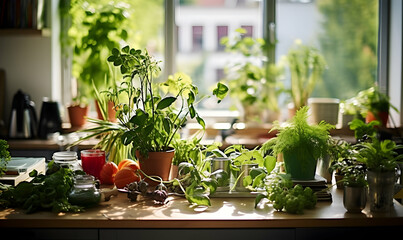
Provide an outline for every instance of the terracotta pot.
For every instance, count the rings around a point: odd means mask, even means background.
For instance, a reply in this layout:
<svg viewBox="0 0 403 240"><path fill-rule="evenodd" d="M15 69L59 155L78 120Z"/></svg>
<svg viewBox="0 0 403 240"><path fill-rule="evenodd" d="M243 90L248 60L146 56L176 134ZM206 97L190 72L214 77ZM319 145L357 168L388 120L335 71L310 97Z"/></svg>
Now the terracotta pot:
<svg viewBox="0 0 403 240"><path fill-rule="evenodd" d="M108 104L108 120L111 122L116 122L116 111L114 109L114 103L111 101L109 101ZM98 101L95 101L95 105L98 118L99 119L103 119L103 117L98 104Z"/></svg>
<svg viewBox="0 0 403 240"><path fill-rule="evenodd" d="M68 109L68 111L70 122L72 127L81 127L85 124L87 120L86 117L88 114L88 106L82 107L78 105L73 105L75 106L70 106L66 109Z"/></svg>
<svg viewBox="0 0 403 240"><path fill-rule="evenodd" d="M389 115L388 112L379 112L377 115L377 116L373 113L372 112L368 112L366 116L366 123L368 123L372 121L377 120L382 124L382 126L386 127L388 120Z"/></svg>
<svg viewBox="0 0 403 240"><path fill-rule="evenodd" d="M148 158L144 158L137 150L136 152L136 156L139 161L140 168L143 172L149 176L159 176L165 181L169 180L172 161L175 152L174 149L164 152L148 152ZM145 178L146 181L151 185L157 185L159 182L152 181L151 179Z"/></svg>

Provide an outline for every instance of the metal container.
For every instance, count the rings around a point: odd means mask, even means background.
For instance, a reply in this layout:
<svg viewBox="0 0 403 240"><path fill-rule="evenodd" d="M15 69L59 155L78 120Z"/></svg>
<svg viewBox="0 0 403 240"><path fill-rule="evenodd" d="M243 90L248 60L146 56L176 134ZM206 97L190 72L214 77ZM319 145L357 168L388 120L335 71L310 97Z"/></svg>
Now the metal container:
<svg viewBox="0 0 403 240"><path fill-rule="evenodd" d="M240 170L237 175L235 179L239 179L238 180L236 183L236 185L235 190L238 192L246 192L250 191L246 188L245 187L243 183L243 179L250 174L251 169L259 167L258 166L258 164L243 164L245 165L241 165Z"/></svg>
<svg viewBox="0 0 403 240"><path fill-rule="evenodd" d="M228 180L222 185L218 186L216 191L221 192L228 192L230 188L230 176L231 172L230 170L231 158L223 157L216 157L211 159L211 173L221 169L227 174L228 178Z"/></svg>
<svg viewBox="0 0 403 240"><path fill-rule="evenodd" d="M344 206L347 211L351 213L359 213L365 208L367 201L367 188L366 186L360 187L356 187L344 186L343 203Z"/></svg>
<svg viewBox="0 0 403 240"><path fill-rule="evenodd" d="M367 178L369 189L369 193L368 198L370 206L370 210L373 212L388 212L393 205L394 187L397 179L395 171L383 172L379 172L367 171Z"/></svg>

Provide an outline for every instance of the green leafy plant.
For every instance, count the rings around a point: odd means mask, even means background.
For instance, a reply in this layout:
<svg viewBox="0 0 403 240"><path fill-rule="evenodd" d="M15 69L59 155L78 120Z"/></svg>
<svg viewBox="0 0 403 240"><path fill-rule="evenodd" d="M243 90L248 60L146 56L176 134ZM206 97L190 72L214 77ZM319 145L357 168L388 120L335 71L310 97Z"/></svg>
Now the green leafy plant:
<svg viewBox="0 0 403 240"><path fill-rule="evenodd" d="M396 151L403 148L403 145L398 145L393 141L388 139L380 141L376 138L372 138L371 141L361 142L355 145L357 152L356 156L357 160L364 163L369 170L379 172L389 171L393 171L396 167L396 162L403 159L403 155L399 155Z"/></svg>
<svg viewBox="0 0 403 240"><path fill-rule="evenodd" d="M52 161L48 163L46 174L38 174L35 170L30 173L30 176L34 178L29 182L20 182L17 186L4 189L0 192L0 206L3 208L20 208L26 211L26 213L32 213L43 210L47 211L51 211L55 213L64 212L80 212L84 210L84 208L79 206L73 205L68 201L68 195L73 186L73 178L75 174L86 174L81 171L75 172L68 168L63 168Z"/></svg>
<svg viewBox="0 0 403 240"><path fill-rule="evenodd" d="M288 122L284 124L280 124L277 120L270 131L278 131L277 136L264 144L271 144L274 155L278 155L280 153L284 153L296 151L298 149L303 149L310 157L315 160L326 155L328 152L328 143L330 137L329 132L334 126L322 121L319 124L311 125L307 122L309 107L305 106L296 112L296 115ZM303 162L311 158L300 158Z"/></svg>
<svg viewBox="0 0 403 240"><path fill-rule="evenodd" d="M366 180L366 167L362 164L355 162L355 164L348 166L344 169L343 170L344 175L343 180L344 186L355 187L363 187L368 185L367 181Z"/></svg>
<svg viewBox="0 0 403 240"><path fill-rule="evenodd" d="M322 75L326 67L326 63L323 57L318 50L312 47L303 45L299 42L296 42L295 46L289 50L286 59L288 63L291 75L291 94L292 100L294 104L294 108L297 110L306 105L308 99L312 93L318 81L322 80Z"/></svg>
<svg viewBox="0 0 403 240"><path fill-rule="evenodd" d="M10 154L8 150L9 146L6 140L0 139L0 177L4 174L7 169L7 164L10 160L11 158Z"/></svg>
<svg viewBox="0 0 403 240"><path fill-rule="evenodd" d="M267 199L268 203L272 204L273 208L278 211L284 211L288 213L295 214L302 214L305 209L311 209L315 207L317 202L317 197L313 191L309 186L304 188L299 184L294 185L291 179L291 176L287 174L279 173L277 168L277 170L263 177L255 178L254 183L257 186L264 186L264 192L257 195L255 199L255 209L263 199Z"/></svg>
<svg viewBox="0 0 403 240"><path fill-rule="evenodd" d="M72 73L77 80L77 99L90 98L94 97L92 82L94 82L97 88L109 87L112 82L108 81L105 83L104 79L111 79L109 68L106 61L104 61L112 49L120 46L119 41L128 39L128 35L127 30L122 26L127 26L127 13L129 5L112 1L100 3L97 1L88 1L75 0L69 1L71 5L61 7L66 17L71 19L70 25L65 27L69 28L62 41L63 45L70 46L74 46L72 60L73 58Z"/></svg>
<svg viewBox="0 0 403 240"><path fill-rule="evenodd" d="M254 38L243 36L246 32L246 30L241 28L236 30L237 35L231 40L227 37L221 38L221 43L226 46L227 51L236 53L242 56L241 60L232 62L226 66L225 70L227 75L226 80L230 89L230 96L237 100L239 100L243 107L252 106L261 110L261 111L268 108L276 112L279 112L278 101L278 97L283 88L279 79L282 75L283 71L281 67L274 64L267 65L264 55L264 50L267 46L263 38Z"/></svg>
<svg viewBox="0 0 403 240"><path fill-rule="evenodd" d="M196 119L203 129L205 128L205 122L198 114L196 108L197 103L206 96L200 99L196 99L198 95L198 88L188 81L189 77L184 74L176 74L170 77L163 83L156 84L154 80L158 75L160 71L159 62L153 59L146 50L144 51L126 46L120 50L116 48L112 50L112 55L108 57L108 61L119 68L124 79L120 85L105 91L101 92L114 101L118 121L114 123L105 120L89 119L89 122L96 124L96 126L82 131L90 134L80 139L76 144L84 140L98 136L102 136L106 135L107 139L103 138L108 145L123 144L131 149L131 156L135 156L137 149L142 156L147 156L149 152L165 151L173 147L172 143L174 139L179 139L179 129L181 129L189 118ZM213 95L220 101L224 98L228 89L224 84L218 83L217 88L213 90ZM165 94L161 96L164 90Z"/></svg>
<svg viewBox="0 0 403 240"><path fill-rule="evenodd" d="M349 123L350 129L354 131L354 135L357 141L360 142L364 141L368 139L376 137L376 133L377 133L375 126L379 126L381 122L377 121L372 121L368 123L366 123L360 119L354 119L353 121Z"/></svg>

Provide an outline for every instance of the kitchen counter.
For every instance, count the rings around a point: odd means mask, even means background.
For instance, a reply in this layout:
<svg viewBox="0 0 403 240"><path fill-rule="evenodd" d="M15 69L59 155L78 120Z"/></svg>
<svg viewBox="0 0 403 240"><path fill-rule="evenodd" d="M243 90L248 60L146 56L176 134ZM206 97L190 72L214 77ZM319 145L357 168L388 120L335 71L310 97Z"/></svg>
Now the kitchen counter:
<svg viewBox="0 0 403 240"><path fill-rule="evenodd" d="M232 198L212 198L212 206L208 208L190 206L185 198L175 196L171 196L169 202L165 205L154 205L150 199L141 199L136 202L130 202L125 193L120 193L117 197L113 196L110 201L102 203L98 206L81 213L70 213L56 214L49 212L40 212L29 215L15 209L7 209L0 212L0 228L176 228L257 228L291 228L346 227L393 226L403 226L403 205L395 201L392 210L387 213L371 213L368 207L359 214L347 213L342 204L343 191L335 188L331 189L332 201L318 201L317 206L311 210L305 210L304 214L298 215L274 211L272 207L266 204L261 205L255 210L254 205L254 197Z"/></svg>
<svg viewBox="0 0 403 240"><path fill-rule="evenodd" d="M170 201L165 205L154 205L152 201L141 199L136 202L130 202L126 195L122 193L112 199L82 213L64 213L56 214L49 212L40 212L28 215L14 209L7 209L0 212L0 232L5 236L15 235L22 239L92 239L96 240L123 239L160 239L191 240L254 239L290 239L294 240L305 239L337 239L354 236L371 239L381 233L394 235L402 230L403 223L403 205L395 201L392 210L387 213L370 213L368 207L362 213L356 214L347 213L342 204L342 191L334 187L331 192L333 196L333 201L319 201L314 209L305 211L303 215L297 215L274 211L272 207L264 204L254 209L254 198L211 198L212 206L208 208L190 206L185 198L179 197L169 197Z"/></svg>

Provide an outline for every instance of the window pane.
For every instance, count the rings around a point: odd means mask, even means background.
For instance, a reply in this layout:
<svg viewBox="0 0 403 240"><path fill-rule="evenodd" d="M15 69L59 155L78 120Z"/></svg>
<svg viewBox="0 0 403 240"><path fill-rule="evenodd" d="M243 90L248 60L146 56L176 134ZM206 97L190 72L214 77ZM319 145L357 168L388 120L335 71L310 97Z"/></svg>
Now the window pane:
<svg viewBox="0 0 403 240"><path fill-rule="evenodd" d="M319 49L328 65L323 75L323 81L318 83L312 95L314 97L327 97L338 98L342 100L355 96L358 91L371 87L377 79L377 49L378 15L378 0L352 0L348 1L332 0L301 0L297 1L283 0L277 0L276 18L277 26L277 35L276 56L278 61L286 54L296 39L301 40L303 44L313 46Z"/></svg>
<svg viewBox="0 0 403 240"><path fill-rule="evenodd" d="M199 87L199 91L203 94L210 93L212 87L220 80L224 78L224 69L231 59L232 54L224 51L225 46L221 44L221 37L233 37L236 29L243 27L247 30L247 35L253 35L253 37L262 37L262 12L261 8L262 2L253 0L235 1L229 1L221 0L217 1L205 0L200 0L196 1L178 1L175 11L175 20L178 27L178 50L176 58L177 71L181 71L191 76L194 83ZM219 105L213 104L209 107L208 101L200 105L199 108L224 108L228 109L231 105L228 100Z"/></svg>

